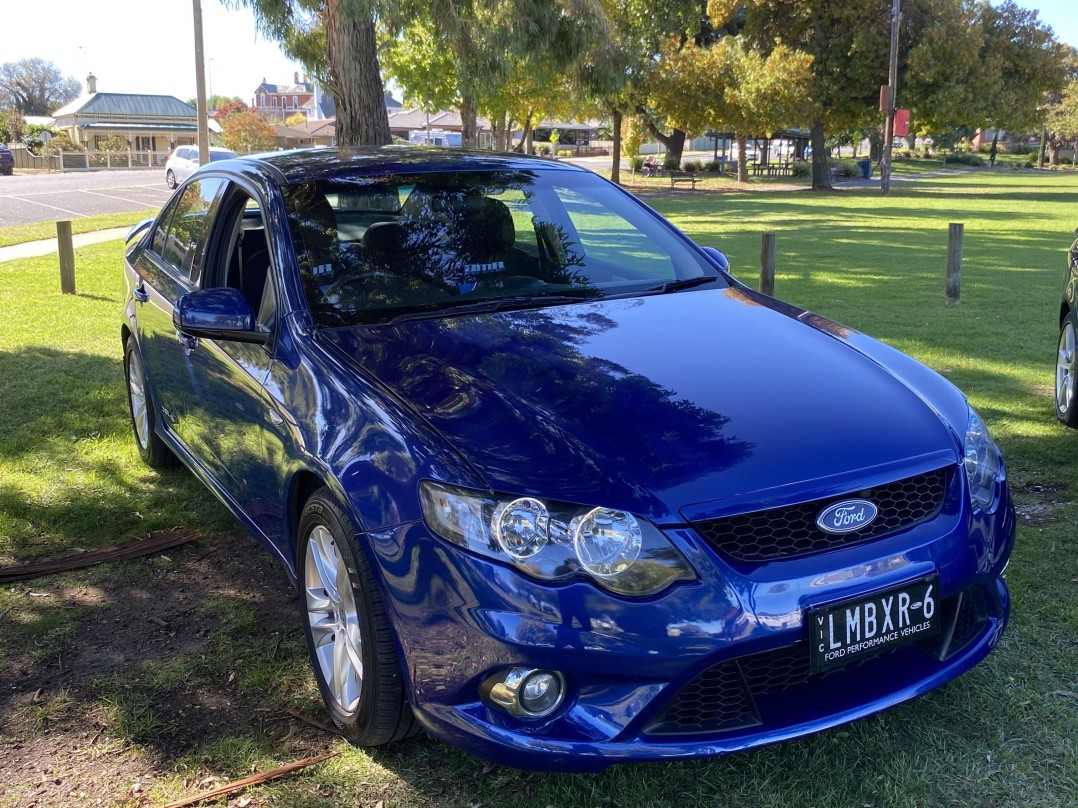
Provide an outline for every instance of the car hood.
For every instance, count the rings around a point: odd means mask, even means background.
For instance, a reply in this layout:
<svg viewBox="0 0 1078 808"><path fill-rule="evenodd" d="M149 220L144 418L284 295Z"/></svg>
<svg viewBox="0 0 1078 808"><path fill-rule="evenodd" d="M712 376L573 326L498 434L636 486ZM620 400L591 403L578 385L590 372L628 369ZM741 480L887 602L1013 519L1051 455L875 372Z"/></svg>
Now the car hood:
<svg viewBox="0 0 1078 808"><path fill-rule="evenodd" d="M797 319L798 310L736 287L497 313L421 320L322 332L333 345L435 427L494 491L627 509L665 524L734 510L749 497L754 503L855 490L957 461L956 436L913 386L847 342L853 332L821 318ZM908 377L922 372L955 390L930 371L894 352ZM956 414L953 399L945 409Z"/></svg>

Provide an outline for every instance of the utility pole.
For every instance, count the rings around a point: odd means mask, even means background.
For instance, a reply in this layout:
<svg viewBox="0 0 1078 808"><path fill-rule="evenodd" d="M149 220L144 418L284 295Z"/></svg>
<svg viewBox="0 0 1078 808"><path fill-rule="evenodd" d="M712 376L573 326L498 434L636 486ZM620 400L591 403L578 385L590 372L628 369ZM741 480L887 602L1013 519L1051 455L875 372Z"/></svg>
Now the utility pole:
<svg viewBox="0 0 1078 808"><path fill-rule="evenodd" d="M896 106L898 49L901 12L901 0L893 0L891 27L890 53L887 96L885 114L886 114L884 138L880 164L881 174L881 194L889 195L890 187L892 160L892 145L894 134L894 122Z"/></svg>
<svg viewBox="0 0 1078 808"><path fill-rule="evenodd" d="M209 161L209 143L208 120L205 75L205 66L203 52L203 35L201 5L200 0L193 0L194 39L195 43L196 97L198 136L199 165L206 165Z"/></svg>

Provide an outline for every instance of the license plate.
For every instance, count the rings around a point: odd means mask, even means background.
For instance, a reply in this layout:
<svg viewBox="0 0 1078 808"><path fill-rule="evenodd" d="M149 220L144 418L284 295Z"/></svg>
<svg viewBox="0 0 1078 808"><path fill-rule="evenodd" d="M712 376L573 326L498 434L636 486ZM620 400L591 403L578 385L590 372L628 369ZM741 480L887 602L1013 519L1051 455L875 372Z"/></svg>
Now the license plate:
<svg viewBox="0 0 1078 808"><path fill-rule="evenodd" d="M938 634L941 626L938 575L866 596L808 610L811 644L811 669L813 673L824 672Z"/></svg>

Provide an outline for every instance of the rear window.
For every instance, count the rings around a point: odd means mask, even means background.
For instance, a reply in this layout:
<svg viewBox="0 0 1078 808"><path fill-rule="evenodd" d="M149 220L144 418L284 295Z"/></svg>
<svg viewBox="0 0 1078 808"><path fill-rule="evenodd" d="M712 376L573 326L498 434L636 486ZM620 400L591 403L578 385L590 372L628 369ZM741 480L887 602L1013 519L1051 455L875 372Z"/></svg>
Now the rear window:
<svg viewBox="0 0 1078 808"><path fill-rule="evenodd" d="M210 161L213 162L230 159L237 157L235 152L230 151L210 150Z"/></svg>
<svg viewBox="0 0 1078 808"><path fill-rule="evenodd" d="M384 322L413 311L446 310L501 298L571 297L583 300L647 290L668 281L716 274L714 270L668 225L615 186L591 174L557 170L439 172L372 179L345 177L285 187L289 224L309 308L320 327Z"/></svg>

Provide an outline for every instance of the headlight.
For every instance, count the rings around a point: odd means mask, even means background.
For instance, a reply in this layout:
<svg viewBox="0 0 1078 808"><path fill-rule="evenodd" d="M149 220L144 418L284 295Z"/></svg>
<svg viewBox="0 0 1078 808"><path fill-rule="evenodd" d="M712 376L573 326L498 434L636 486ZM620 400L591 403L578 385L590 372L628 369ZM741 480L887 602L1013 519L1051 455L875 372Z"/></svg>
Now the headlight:
<svg viewBox="0 0 1078 808"><path fill-rule="evenodd" d="M579 577L586 578L608 590L627 596L646 596L662 591L677 580L693 580L696 576L685 558L652 523L625 511L606 508L587 508L528 497L499 499L477 492L424 481L420 486L421 502L427 524L437 535L471 551L509 563L531 576L550 582Z"/></svg>
<svg viewBox="0 0 1078 808"><path fill-rule="evenodd" d="M995 497L995 483L1000 471L1000 462L998 449L991 438L984 423L977 413L970 406L964 445L964 466L969 483L970 499L975 506L985 509L991 505Z"/></svg>

